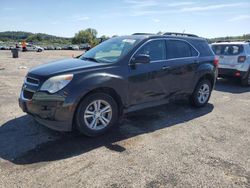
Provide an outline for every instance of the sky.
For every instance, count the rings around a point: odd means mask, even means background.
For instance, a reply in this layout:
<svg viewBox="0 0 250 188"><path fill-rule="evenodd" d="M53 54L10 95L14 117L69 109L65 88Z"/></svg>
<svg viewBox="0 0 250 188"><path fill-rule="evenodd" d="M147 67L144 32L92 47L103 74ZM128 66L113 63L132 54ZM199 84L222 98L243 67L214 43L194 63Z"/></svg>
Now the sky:
<svg viewBox="0 0 250 188"><path fill-rule="evenodd" d="M44 33L66 37L72 37L80 30L88 28L95 28L98 32L98 36L105 35L109 36L116 35L126 35L138 32L149 33L156 33L160 31L165 32L183 32L196 34L200 36L210 38L224 36L235 36L250 33L250 0L183 0L178 1L170 0L39 0L0 0L0 31L27 31L37 33Z"/></svg>

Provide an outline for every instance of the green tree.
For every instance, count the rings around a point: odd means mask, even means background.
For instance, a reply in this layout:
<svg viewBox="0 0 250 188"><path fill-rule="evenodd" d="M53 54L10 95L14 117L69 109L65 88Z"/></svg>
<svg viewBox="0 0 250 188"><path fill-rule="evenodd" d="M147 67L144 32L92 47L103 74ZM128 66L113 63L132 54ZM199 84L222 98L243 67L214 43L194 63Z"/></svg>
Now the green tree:
<svg viewBox="0 0 250 188"><path fill-rule="evenodd" d="M163 35L165 33L161 31L160 31L156 34L159 35Z"/></svg>
<svg viewBox="0 0 250 188"><path fill-rule="evenodd" d="M111 37L105 36L107 35L103 35L99 38L99 42L102 42L107 40Z"/></svg>
<svg viewBox="0 0 250 188"><path fill-rule="evenodd" d="M37 42L42 41L42 39L41 35L37 34L33 34L35 35L30 35L29 38L28 36L26 40L29 42L34 41L32 42Z"/></svg>
<svg viewBox="0 0 250 188"><path fill-rule="evenodd" d="M98 44L97 35L97 31L95 29L89 28L85 30L80 30L79 32L75 34L74 38L72 39L72 43L74 44L78 44L87 43L91 45L92 46L94 46Z"/></svg>

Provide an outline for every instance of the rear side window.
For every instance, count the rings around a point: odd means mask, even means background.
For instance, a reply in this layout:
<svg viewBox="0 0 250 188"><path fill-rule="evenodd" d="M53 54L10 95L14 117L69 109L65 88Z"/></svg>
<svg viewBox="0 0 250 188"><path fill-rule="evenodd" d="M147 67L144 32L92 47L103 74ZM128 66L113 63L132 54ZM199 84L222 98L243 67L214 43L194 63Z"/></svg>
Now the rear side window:
<svg viewBox="0 0 250 188"><path fill-rule="evenodd" d="M243 52L243 46L241 45L213 45L212 48L215 54L218 55L237 55Z"/></svg>
<svg viewBox="0 0 250 188"><path fill-rule="evenodd" d="M153 61L157 61L166 59L166 49L165 40L152 40L154 41L150 41L143 46L139 49L135 56L142 55L149 55L152 62Z"/></svg>
<svg viewBox="0 0 250 188"><path fill-rule="evenodd" d="M198 53L191 45L184 41L178 40L167 40L167 59L182 58L196 56L198 56Z"/></svg>
<svg viewBox="0 0 250 188"><path fill-rule="evenodd" d="M200 56L204 57L209 56L214 56L213 52L212 51L207 42L208 41L202 40L197 40L192 43L200 53Z"/></svg>

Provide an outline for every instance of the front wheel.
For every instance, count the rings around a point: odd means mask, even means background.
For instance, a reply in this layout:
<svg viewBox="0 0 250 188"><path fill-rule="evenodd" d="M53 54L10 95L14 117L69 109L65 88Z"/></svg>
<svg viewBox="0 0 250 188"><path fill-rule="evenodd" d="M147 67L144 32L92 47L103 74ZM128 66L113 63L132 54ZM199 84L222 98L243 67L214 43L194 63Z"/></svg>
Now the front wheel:
<svg viewBox="0 0 250 188"><path fill-rule="evenodd" d="M190 101L193 106L197 107L201 107L205 106L208 102L211 95L212 88L211 83L209 80L203 79L205 80L201 80L197 85L191 97L190 96Z"/></svg>
<svg viewBox="0 0 250 188"><path fill-rule="evenodd" d="M112 97L107 94L103 93L95 93L86 97L80 104L77 110L75 118L76 128L82 133L87 136L93 137L98 136L105 133L108 130L117 122L118 118L118 107L116 102Z"/></svg>

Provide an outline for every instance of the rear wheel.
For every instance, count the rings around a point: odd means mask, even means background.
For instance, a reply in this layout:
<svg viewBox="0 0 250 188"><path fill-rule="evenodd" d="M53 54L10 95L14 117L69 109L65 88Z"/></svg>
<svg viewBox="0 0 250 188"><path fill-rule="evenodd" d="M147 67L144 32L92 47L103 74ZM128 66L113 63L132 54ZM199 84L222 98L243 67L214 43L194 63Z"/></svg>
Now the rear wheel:
<svg viewBox="0 0 250 188"><path fill-rule="evenodd" d="M108 130L117 122L118 118L118 107L116 101L110 96L104 93L95 93L86 97L80 104L77 110L75 118L76 124L77 129L82 133L88 136L93 137L98 136L104 133Z"/></svg>
<svg viewBox="0 0 250 188"><path fill-rule="evenodd" d="M241 80L241 84L244 86L250 86L250 70L249 70L246 77L245 78Z"/></svg>
<svg viewBox="0 0 250 188"><path fill-rule="evenodd" d="M190 101L193 106L197 107L201 107L205 106L208 102L211 95L212 87L211 82L208 80L204 79L200 81L199 82L196 87L191 97L190 96Z"/></svg>

